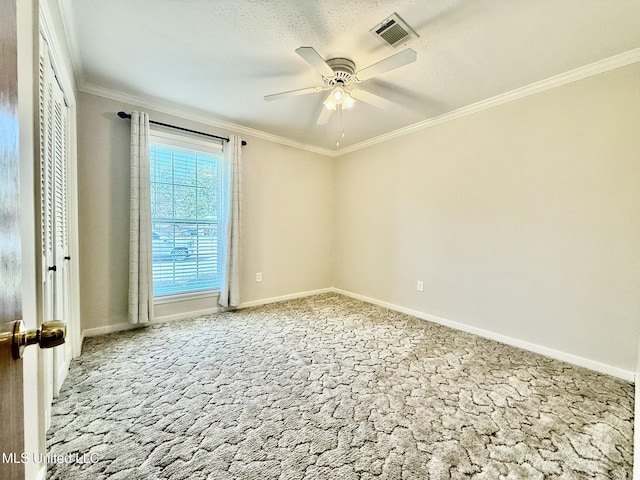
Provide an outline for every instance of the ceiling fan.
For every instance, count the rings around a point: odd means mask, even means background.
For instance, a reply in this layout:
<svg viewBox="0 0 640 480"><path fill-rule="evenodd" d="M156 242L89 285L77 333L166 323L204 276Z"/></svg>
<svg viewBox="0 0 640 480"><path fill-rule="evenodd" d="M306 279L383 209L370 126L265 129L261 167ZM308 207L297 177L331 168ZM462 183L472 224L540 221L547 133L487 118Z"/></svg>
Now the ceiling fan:
<svg viewBox="0 0 640 480"><path fill-rule="evenodd" d="M276 100L287 97L331 90L330 94L324 101L322 110L315 124L321 125L327 123L332 112L340 108L350 108L357 100L381 108L386 108L394 103L368 91L359 86L362 82L379 75L416 61L417 55L413 49L405 49L378 62L356 71L354 62L346 58L333 58L325 61L319 53L312 47L300 47L294 51L322 75L322 85L278 93L264 96L264 99L268 101Z"/></svg>

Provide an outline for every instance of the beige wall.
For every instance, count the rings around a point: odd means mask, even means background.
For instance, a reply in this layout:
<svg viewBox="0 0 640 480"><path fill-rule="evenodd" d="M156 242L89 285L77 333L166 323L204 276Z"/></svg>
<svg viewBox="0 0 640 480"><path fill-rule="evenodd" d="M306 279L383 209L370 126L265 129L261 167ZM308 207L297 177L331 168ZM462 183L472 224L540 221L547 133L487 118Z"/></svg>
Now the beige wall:
<svg viewBox="0 0 640 480"><path fill-rule="evenodd" d="M333 160L324 156L250 137L243 137L249 144L243 149L244 211L242 286L242 301L247 302L330 287L330 247L331 206L327 200L332 183ZM127 317L129 172L129 123L117 117L119 109L129 112L140 108L89 94L80 94L78 102L78 159L82 329L93 329L127 323ZM224 131L144 109L151 114L152 119L224 135ZM210 299L197 301L191 308L195 310L215 307L215 301ZM162 305L158 309L168 315L174 314L179 310ZM255 272L263 272L263 283L255 283Z"/></svg>
<svg viewBox="0 0 640 480"><path fill-rule="evenodd" d="M427 129L343 156L335 164L336 240L333 263L333 285L341 289L629 371L636 369L640 310L640 65L635 64ZM424 293L416 292L416 280L424 280Z"/></svg>

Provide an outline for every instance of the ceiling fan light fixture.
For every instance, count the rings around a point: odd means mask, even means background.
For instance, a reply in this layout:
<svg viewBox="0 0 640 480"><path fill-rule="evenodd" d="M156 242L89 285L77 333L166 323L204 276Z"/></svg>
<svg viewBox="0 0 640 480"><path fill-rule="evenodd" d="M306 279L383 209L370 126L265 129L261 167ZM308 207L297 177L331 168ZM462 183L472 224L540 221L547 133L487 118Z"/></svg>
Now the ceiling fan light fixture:
<svg viewBox="0 0 640 480"><path fill-rule="evenodd" d="M330 95L323 103L326 109L329 110L335 110L336 108L336 102L335 104L332 98L332 95Z"/></svg>
<svg viewBox="0 0 640 480"><path fill-rule="evenodd" d="M355 99L348 93L346 93L343 103L344 107L348 109L352 107L355 103Z"/></svg>
<svg viewBox="0 0 640 480"><path fill-rule="evenodd" d="M351 96L349 92L340 86L333 89L330 94L325 100L322 104L329 110L336 110L339 105L345 108L350 108L355 104L355 99Z"/></svg>
<svg viewBox="0 0 640 480"><path fill-rule="evenodd" d="M331 96L334 101L338 104L342 103L342 102L344 98L345 94L344 90L340 87L336 87L332 92Z"/></svg>

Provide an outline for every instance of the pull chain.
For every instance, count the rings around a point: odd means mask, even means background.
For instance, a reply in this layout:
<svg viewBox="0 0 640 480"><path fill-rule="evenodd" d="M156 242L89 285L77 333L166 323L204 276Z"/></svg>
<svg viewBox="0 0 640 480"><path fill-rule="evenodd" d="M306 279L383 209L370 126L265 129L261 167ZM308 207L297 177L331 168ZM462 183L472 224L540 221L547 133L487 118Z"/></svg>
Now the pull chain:
<svg viewBox="0 0 640 480"><path fill-rule="evenodd" d="M337 108L338 117L336 127L336 136L337 140L336 143L336 147L340 147L340 140L344 138L345 136L343 125L344 117L343 119L344 111L340 103Z"/></svg>

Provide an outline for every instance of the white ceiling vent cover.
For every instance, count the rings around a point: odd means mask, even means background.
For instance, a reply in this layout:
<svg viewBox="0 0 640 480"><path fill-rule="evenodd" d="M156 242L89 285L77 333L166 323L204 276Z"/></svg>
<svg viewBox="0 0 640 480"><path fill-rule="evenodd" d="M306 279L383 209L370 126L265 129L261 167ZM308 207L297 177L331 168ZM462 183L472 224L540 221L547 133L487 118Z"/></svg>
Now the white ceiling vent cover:
<svg viewBox="0 0 640 480"><path fill-rule="evenodd" d="M385 44L391 47L395 48L406 45L410 41L420 36L403 20L399 16L396 12L369 31L378 38Z"/></svg>

